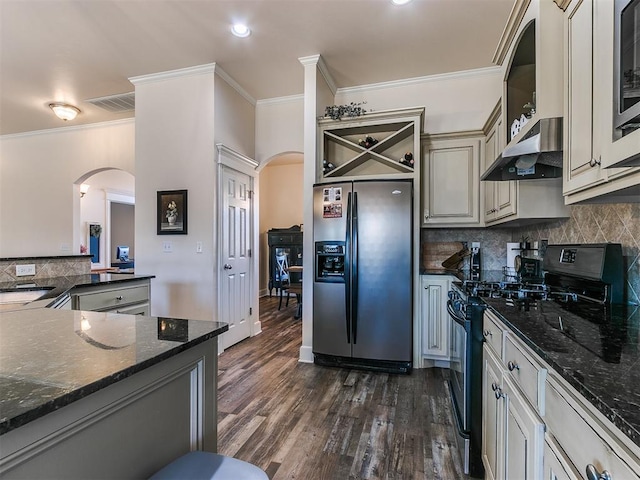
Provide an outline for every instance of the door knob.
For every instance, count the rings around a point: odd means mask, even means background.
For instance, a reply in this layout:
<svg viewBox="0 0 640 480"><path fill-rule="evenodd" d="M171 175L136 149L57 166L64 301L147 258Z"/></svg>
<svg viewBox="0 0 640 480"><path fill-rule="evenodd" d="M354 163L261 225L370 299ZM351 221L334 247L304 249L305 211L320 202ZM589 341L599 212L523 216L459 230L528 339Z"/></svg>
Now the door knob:
<svg viewBox="0 0 640 480"><path fill-rule="evenodd" d="M229 264L224 264L224 269L227 270L231 270L232 268L233 267Z"/></svg>

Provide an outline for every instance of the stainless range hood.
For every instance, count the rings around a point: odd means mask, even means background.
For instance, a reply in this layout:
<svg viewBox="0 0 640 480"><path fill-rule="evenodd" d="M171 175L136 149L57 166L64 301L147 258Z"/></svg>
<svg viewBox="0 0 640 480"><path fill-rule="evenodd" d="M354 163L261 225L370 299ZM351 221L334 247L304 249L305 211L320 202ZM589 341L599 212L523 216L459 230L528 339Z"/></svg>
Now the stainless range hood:
<svg viewBox="0 0 640 480"><path fill-rule="evenodd" d="M484 181L499 181L553 178L562 176L562 164L563 160L562 143L562 117L540 119L523 137L519 142L507 146L502 153L480 178Z"/></svg>

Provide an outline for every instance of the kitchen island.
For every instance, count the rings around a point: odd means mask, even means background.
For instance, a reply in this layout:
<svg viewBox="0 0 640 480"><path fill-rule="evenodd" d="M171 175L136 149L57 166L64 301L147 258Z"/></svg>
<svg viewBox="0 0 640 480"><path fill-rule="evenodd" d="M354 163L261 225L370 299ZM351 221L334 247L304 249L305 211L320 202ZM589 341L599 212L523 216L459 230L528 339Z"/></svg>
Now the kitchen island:
<svg viewBox="0 0 640 480"><path fill-rule="evenodd" d="M216 451L217 336L228 330L228 325L216 322L129 315L100 312L42 309L19 310L0 313L0 478L145 478L178 456L191 450Z"/></svg>

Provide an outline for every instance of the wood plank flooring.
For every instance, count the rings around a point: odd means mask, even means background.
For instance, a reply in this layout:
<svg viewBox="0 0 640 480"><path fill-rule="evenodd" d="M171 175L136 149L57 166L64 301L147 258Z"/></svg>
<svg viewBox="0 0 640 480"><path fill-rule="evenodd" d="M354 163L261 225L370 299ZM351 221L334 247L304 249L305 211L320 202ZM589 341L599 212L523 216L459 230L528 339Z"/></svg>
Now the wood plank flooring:
<svg viewBox="0 0 640 480"><path fill-rule="evenodd" d="M263 332L232 347L219 356L218 448L220 453L248 461L264 469L271 479L332 480L361 479L435 479L450 480L465 479L455 446L454 429L445 382L445 371L438 369L414 370L411 375L391 375L382 373L323 367L298 362L302 323L292 317L297 309L295 300L289 302L289 307L277 310L278 297L260 299L260 316Z"/></svg>

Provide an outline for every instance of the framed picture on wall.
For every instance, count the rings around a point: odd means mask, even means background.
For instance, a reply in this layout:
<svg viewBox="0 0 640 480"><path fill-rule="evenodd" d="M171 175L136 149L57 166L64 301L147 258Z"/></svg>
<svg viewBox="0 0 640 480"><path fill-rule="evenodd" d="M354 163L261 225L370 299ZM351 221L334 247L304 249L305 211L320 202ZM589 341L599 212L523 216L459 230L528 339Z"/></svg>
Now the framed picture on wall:
<svg viewBox="0 0 640 480"><path fill-rule="evenodd" d="M187 190L174 190L170 191L157 191L157 235L187 234Z"/></svg>

